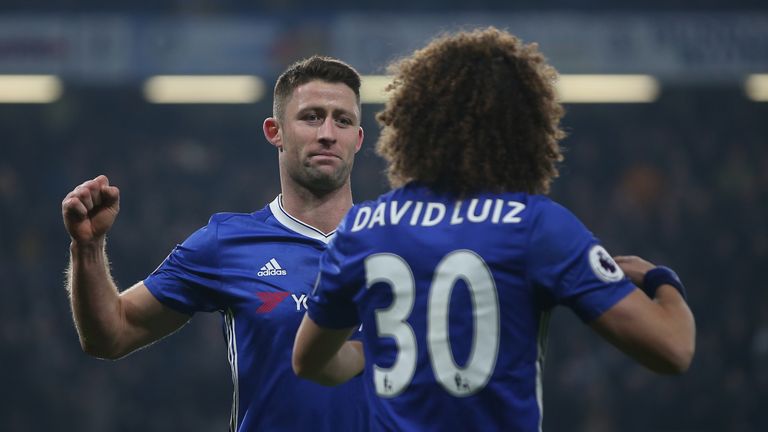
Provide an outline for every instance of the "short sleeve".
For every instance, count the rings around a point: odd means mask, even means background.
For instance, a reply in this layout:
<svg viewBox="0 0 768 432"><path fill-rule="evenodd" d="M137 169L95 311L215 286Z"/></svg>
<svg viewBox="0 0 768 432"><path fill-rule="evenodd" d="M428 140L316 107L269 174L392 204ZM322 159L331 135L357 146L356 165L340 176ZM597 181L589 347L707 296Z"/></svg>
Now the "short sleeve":
<svg viewBox="0 0 768 432"><path fill-rule="evenodd" d="M598 317L635 289L635 287L594 235L568 210L556 203L547 200L541 202L532 229L529 241L529 259L530 277L535 287L544 291L545 297L551 298L554 303L568 306L586 323Z"/></svg>
<svg viewBox="0 0 768 432"><path fill-rule="evenodd" d="M354 207L344 219L338 228L335 236L321 256L320 261L320 270L314 290L309 300L308 311L310 318L321 327L338 329L352 327L360 325L360 320L356 304L354 300L356 294L364 285L362 263L350 253L355 247L355 240L349 233L347 229L348 223L356 212Z"/></svg>
<svg viewBox="0 0 768 432"><path fill-rule="evenodd" d="M143 281L153 295L163 304L175 310L190 315L200 311L210 312L220 308L215 299L215 292L220 286L220 269L218 255L218 224L214 216L206 226L195 232L182 243L176 246L160 266Z"/></svg>

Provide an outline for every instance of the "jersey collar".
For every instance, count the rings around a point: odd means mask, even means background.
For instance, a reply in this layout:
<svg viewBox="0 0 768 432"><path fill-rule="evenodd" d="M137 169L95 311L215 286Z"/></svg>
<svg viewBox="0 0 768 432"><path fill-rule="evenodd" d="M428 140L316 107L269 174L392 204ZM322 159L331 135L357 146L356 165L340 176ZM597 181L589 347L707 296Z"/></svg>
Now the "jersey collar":
<svg viewBox="0 0 768 432"><path fill-rule="evenodd" d="M286 212L282 205L282 194L279 194L269 205L270 209L272 213L279 222L287 228L297 233L320 241L326 244L328 244L334 236L336 232L336 229L326 235L320 230L299 220Z"/></svg>

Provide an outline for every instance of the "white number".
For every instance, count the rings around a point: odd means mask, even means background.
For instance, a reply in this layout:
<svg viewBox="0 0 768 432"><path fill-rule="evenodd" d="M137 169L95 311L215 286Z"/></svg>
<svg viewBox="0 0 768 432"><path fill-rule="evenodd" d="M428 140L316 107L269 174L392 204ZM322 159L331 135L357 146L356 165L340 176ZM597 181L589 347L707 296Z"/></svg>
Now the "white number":
<svg viewBox="0 0 768 432"><path fill-rule="evenodd" d="M389 254L380 254L368 257L365 262L367 284L368 288L379 282L384 282L392 287L393 301L389 308L376 310L376 323L379 336L391 336L395 339L398 349L398 354L392 367L387 369L374 365L374 380L377 394L390 397L396 396L408 386L415 372L417 356L416 341L413 331L406 321L413 308L415 293L414 279L410 267L400 256Z"/></svg>
<svg viewBox="0 0 768 432"><path fill-rule="evenodd" d="M447 254L435 269L427 307L427 346L435 378L447 392L458 397L465 397L476 393L486 386L495 366L499 343L499 309L495 282L486 264L480 256L470 250L458 250ZM395 338L398 351L394 364L389 369L374 365L374 380L377 394L383 397L394 397L401 393L409 384L415 372L418 351L415 334L407 321L413 309L415 296L415 283L411 269L401 257L393 254L376 254L366 258L365 265L368 288L381 281L392 287L393 301L389 308L376 310L376 323L379 336ZM461 367L456 364L450 345L449 328L449 305L454 286L459 279L465 282L471 296L474 334L470 354L465 366Z"/></svg>

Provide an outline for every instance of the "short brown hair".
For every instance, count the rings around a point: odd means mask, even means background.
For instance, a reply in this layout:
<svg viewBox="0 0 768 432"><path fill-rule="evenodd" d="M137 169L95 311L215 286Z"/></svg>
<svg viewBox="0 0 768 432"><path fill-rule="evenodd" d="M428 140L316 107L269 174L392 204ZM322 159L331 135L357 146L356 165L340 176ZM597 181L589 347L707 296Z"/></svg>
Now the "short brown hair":
<svg viewBox="0 0 768 432"><path fill-rule="evenodd" d="M391 186L396 187L415 180L441 191L462 195L483 191L519 191L531 193L547 193L551 182L558 174L557 163L563 160L559 142L565 135L558 124L565 111L556 99L554 84L557 77L555 69L546 63L536 44L525 44L512 34L491 27L484 29L439 37L410 56L391 65L389 69L396 76L388 89L392 95L376 118L383 129L377 145L377 153L388 161L388 176Z"/></svg>
<svg viewBox="0 0 768 432"><path fill-rule="evenodd" d="M296 88L313 80L320 80L332 83L343 83L352 89L359 105L360 101L360 92L361 78L357 71L346 63L334 58L315 55L292 64L286 71L281 74L275 85L273 99L273 115L280 120L284 112L285 106Z"/></svg>

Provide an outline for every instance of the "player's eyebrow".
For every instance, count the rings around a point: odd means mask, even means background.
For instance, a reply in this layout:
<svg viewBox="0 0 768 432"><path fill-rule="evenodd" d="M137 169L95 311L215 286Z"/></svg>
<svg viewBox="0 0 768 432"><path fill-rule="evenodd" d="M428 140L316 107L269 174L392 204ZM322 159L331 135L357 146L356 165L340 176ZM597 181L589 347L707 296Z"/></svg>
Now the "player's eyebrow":
<svg viewBox="0 0 768 432"><path fill-rule="evenodd" d="M297 114L301 114L309 112L311 112L326 113L326 109L320 106L316 106L312 105L314 106L307 106L302 108L297 111Z"/></svg>
<svg viewBox="0 0 768 432"><path fill-rule="evenodd" d="M330 114L334 117L345 116L350 117L353 121L358 122L359 120L358 116L354 110L349 110L344 108L338 107L333 107ZM300 109L297 113L298 117L309 112L314 112L319 114L328 115L328 108L324 106L320 105L310 105Z"/></svg>
<svg viewBox="0 0 768 432"><path fill-rule="evenodd" d="M353 109L352 111L342 108L337 108L333 110L333 115L336 116L340 116L344 115L349 117L355 121L359 120L357 115Z"/></svg>

